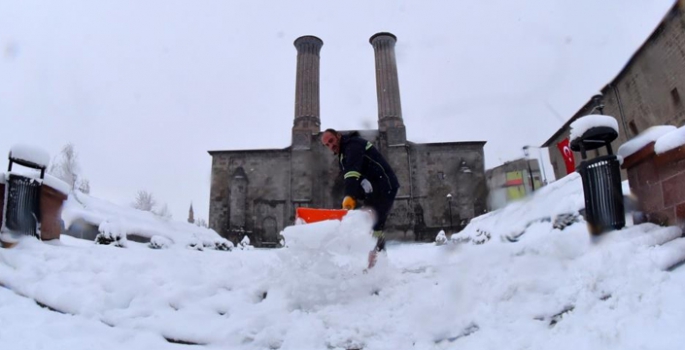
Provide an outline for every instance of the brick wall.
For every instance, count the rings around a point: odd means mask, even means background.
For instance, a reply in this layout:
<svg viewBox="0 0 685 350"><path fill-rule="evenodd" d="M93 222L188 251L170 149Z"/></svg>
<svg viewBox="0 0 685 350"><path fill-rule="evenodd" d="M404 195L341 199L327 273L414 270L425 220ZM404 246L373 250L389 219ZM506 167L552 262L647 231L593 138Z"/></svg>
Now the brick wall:
<svg viewBox="0 0 685 350"><path fill-rule="evenodd" d="M66 195L44 184L41 187L39 205L40 205L41 227L41 239L46 240L59 239L61 230L61 211L63 203L67 197Z"/></svg>
<svg viewBox="0 0 685 350"><path fill-rule="evenodd" d="M642 215L634 218L636 223L647 221L662 225L677 225L682 226L685 221L685 145L659 155L654 153L654 144L653 142L625 159L622 167L627 170L629 183L631 190L638 198L641 207Z"/></svg>

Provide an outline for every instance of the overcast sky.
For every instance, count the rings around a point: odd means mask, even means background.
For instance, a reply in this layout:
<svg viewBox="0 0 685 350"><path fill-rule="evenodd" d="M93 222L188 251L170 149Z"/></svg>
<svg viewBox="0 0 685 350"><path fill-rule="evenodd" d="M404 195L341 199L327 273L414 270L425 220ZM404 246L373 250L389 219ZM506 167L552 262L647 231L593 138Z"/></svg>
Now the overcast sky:
<svg viewBox="0 0 685 350"><path fill-rule="evenodd" d="M302 35L316 35L325 42L321 52L321 128L358 129L377 128L377 115L373 50L367 39L379 31L390 31L398 37L396 49L403 111L408 139L415 142L484 141L487 169L522 156L522 145L541 145L582 105L617 74L636 49L643 43L672 4L670 0L387 1L174 1L170 0L64 1L0 0L0 156L16 143L29 143L56 155L65 143L73 143L79 155L82 176L90 180L93 195L121 204L131 204L137 190L151 190L161 203L168 203L175 219L185 219L191 201L197 217L208 218L211 160L206 150L287 148L293 121L296 56L293 40ZM0 167L7 168L6 156L2 156Z"/></svg>

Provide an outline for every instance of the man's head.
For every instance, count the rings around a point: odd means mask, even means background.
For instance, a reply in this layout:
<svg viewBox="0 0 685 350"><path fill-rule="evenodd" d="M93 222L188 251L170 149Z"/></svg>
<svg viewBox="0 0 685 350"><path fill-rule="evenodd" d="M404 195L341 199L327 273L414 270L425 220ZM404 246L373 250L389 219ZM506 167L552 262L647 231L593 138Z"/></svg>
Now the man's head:
<svg viewBox="0 0 685 350"><path fill-rule="evenodd" d="M321 137L321 143L326 147L332 151L336 155L338 155L340 151L340 144L341 134L333 129L328 129L324 131Z"/></svg>

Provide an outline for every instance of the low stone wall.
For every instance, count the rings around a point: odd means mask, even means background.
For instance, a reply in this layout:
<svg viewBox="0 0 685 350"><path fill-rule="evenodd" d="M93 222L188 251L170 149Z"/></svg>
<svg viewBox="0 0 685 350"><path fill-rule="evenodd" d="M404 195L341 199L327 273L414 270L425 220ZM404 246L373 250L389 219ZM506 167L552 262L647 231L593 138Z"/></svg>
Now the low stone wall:
<svg viewBox="0 0 685 350"><path fill-rule="evenodd" d="M684 229L685 217L685 145L657 155L654 150L654 141L633 154L625 158L622 167L627 170L629 183L631 190L638 198L641 209L641 215L634 216L635 223L650 222L662 225L676 225Z"/></svg>

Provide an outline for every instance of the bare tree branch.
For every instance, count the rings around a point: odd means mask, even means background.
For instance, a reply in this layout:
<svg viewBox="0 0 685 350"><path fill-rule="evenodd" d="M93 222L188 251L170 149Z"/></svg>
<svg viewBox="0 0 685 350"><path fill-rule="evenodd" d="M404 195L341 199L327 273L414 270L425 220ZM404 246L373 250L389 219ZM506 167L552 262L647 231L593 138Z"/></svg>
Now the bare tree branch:
<svg viewBox="0 0 685 350"><path fill-rule="evenodd" d="M48 172L52 175L66 182L73 191L77 180L79 167L78 162L78 156L72 143L67 143L62 149L59 155L55 159Z"/></svg>
<svg viewBox="0 0 685 350"><path fill-rule="evenodd" d="M153 194L144 190L139 190L136 195L135 201L132 203L132 207L139 210L147 211L152 212L156 205L156 201L154 198Z"/></svg>

